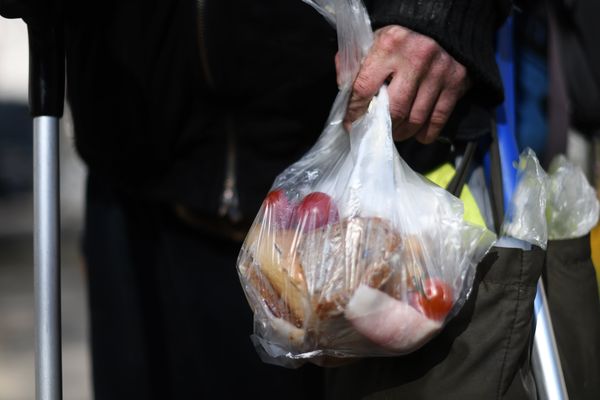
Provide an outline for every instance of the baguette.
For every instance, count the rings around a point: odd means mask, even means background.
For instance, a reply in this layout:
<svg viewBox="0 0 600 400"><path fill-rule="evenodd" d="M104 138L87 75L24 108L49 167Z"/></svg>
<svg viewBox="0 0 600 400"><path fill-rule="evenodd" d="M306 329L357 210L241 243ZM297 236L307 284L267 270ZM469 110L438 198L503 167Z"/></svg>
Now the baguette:
<svg viewBox="0 0 600 400"><path fill-rule="evenodd" d="M285 305L290 314L283 312L281 307L271 311L280 315L298 327L302 327L307 316L308 302L308 295L303 270L295 251L297 238L295 231L287 230L272 230L262 229L261 225L257 224L248 235L245 246L253 248L253 259L260 272L274 292ZM266 283L251 277L247 276L252 285L262 285ZM275 299L271 298L265 300L269 304L273 304Z"/></svg>

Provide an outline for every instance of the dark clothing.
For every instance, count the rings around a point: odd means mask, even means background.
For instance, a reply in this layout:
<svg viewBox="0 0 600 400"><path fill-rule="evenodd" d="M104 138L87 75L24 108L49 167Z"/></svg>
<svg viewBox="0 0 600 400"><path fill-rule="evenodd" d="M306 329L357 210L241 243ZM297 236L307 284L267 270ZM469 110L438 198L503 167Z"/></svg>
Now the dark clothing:
<svg viewBox="0 0 600 400"><path fill-rule="evenodd" d="M108 0L94 7L79 1L65 0L67 92L72 111L78 150L91 172L86 221L85 251L89 272L94 379L97 400L139 399L236 398L240 392L246 398L318 399L319 379L314 377L300 385L306 374L263 365L250 344L251 316L234 270L239 244L195 232L175 218L170 211L179 204L204 217L227 214L232 218L253 219L275 176L305 153L320 133L337 91L333 59L337 48L335 32L315 10L298 0L170 0ZM489 132L492 105L500 101L500 82L493 58L493 30L508 11L508 5L498 1L389 0L368 2L375 24L398 23L433 37L468 68L476 86L458 105L443 135L454 140L477 138ZM437 151L405 151L401 152L413 166L419 161L421 171L447 159L449 144L430 147Z"/></svg>
<svg viewBox="0 0 600 400"><path fill-rule="evenodd" d="M145 1L120 1L112 0L92 12L81 2L68 1L67 26L68 97L73 111L77 148L92 171L106 176L131 193L162 202L181 203L208 216L223 212L222 199L227 178L234 176L242 217L252 219L277 174L303 154L314 142L321 130L337 90L333 60L336 49L335 32L315 10L298 0L222 1L211 0ZM436 13L447 7L437 0L415 2L371 1L368 7L373 9L376 24L397 22L434 37L468 67L475 81L476 90L459 105L444 135L455 138L476 138L489 132L490 105L500 99L501 88L493 57L493 29L507 12L508 6L502 2L480 1L453 1L450 13ZM395 9L389 8L392 3L407 4ZM440 161L433 157L428 164Z"/></svg>
<svg viewBox="0 0 600 400"><path fill-rule="evenodd" d="M565 85L568 95L569 106L568 111L571 125L585 134L593 134L600 135L600 50L597 44L597 39L600 34L600 27L596 19L600 13L600 2L593 0L553 0L549 8L553 21L552 28L557 36L561 70L557 72L564 74Z"/></svg>
<svg viewBox="0 0 600 400"><path fill-rule="evenodd" d="M299 0L223 1L196 1L136 1L113 1L92 13L86 5L75 2L68 7L67 30L68 94L73 113L77 147L93 174L104 177L110 190L98 193L92 176L88 201L86 252L89 268L94 375L97 398L135 398L136 392L159 398L234 398L227 391L243 391L246 398L265 398L270 395L318 399L318 377L298 388L304 374L262 365L249 342L251 327L250 309L245 302L234 267L239 245L186 229L168 212L175 203L192 207L205 215L218 214L228 170L233 164L242 215L252 219L275 176L310 148L321 130L337 90L333 60L336 49L335 32L319 14ZM447 136L479 137L489 129L490 112L472 98L461 103L446 132ZM419 157L425 168L442 159ZM498 87L487 86L491 98L497 97ZM490 70L488 82L498 73ZM448 146L442 146L441 155L447 154Z"/></svg>
<svg viewBox="0 0 600 400"><path fill-rule="evenodd" d="M549 309L566 386L570 399L585 400L600 399L600 323L600 303L595 269L591 259L590 235L579 238L575 239L549 241L543 274Z"/></svg>
<svg viewBox="0 0 600 400"><path fill-rule="evenodd" d="M109 177L131 193L164 202L180 202L214 216L218 211L224 186L228 156L234 158L241 209L247 218L253 218L261 201L276 175L305 152L314 142L322 127L337 90L333 61L336 50L335 33L320 15L299 0L277 0L254 2L208 1L203 9L203 25L198 25L196 1L112 1L99 12L88 13L89 7L78 2L69 7L67 52L68 68L68 95L73 111L77 148L91 170Z"/></svg>
<svg viewBox="0 0 600 400"><path fill-rule="evenodd" d="M246 302L234 267L240 244L204 235L191 229L175 218L171 209L141 200L133 199L97 177L91 175L88 182L84 251L87 262L88 289L92 311L91 320L92 365L96 400L236 399L319 399L322 392L321 372L315 366L306 366L297 371L264 364L256 354L249 337L252 327L252 313Z"/></svg>

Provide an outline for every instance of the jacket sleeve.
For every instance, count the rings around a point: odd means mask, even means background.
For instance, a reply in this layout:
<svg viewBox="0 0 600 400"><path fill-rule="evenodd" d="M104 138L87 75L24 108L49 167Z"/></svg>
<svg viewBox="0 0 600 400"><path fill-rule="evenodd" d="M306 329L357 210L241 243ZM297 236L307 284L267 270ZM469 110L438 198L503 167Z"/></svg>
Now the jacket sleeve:
<svg viewBox="0 0 600 400"><path fill-rule="evenodd" d="M14 18L20 18L24 20L28 23L35 22L35 23L44 22L55 18L58 14L62 4L60 0L0 0L0 16L11 19Z"/></svg>
<svg viewBox="0 0 600 400"><path fill-rule="evenodd" d="M484 99L491 104L496 104L502 101L503 95L502 85L494 54L494 40L496 31L509 14L511 6L511 0L366 0L365 2L370 13L374 29L393 24L401 25L417 32L427 35L435 40L458 61L467 68L474 83L474 89L484 95Z"/></svg>
<svg viewBox="0 0 600 400"><path fill-rule="evenodd" d="M31 14L36 7L35 1L27 0L0 0L0 16L7 18L22 18L26 17Z"/></svg>

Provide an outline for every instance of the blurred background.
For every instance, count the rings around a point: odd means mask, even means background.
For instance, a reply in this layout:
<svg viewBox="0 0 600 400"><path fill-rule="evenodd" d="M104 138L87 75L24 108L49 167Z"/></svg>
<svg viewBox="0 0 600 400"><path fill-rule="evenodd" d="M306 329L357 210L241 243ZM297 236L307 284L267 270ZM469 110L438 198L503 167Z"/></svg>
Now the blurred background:
<svg viewBox="0 0 600 400"><path fill-rule="evenodd" d="M28 53L26 25L20 20L8 20L0 17L0 400L29 400L34 398L34 330L33 301L33 247L32 228L33 222L32 183L32 124L27 105L28 63ZM62 320L64 399L78 400L91 399L91 378L87 340L87 304L82 261L79 254L85 170L73 148L72 141L73 132L67 108L61 126L60 160L61 164L62 284Z"/></svg>

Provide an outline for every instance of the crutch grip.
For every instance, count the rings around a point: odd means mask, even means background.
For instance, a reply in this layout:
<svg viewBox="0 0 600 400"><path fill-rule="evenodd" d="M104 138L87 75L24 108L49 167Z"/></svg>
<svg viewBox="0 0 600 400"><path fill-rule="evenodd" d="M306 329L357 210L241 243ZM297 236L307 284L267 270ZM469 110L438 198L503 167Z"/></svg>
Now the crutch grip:
<svg viewBox="0 0 600 400"><path fill-rule="evenodd" d="M34 22L28 22L29 52L29 103L32 116L51 116L59 118L63 115L64 93L65 55L64 50L64 29L59 19L50 21Z"/></svg>
<svg viewBox="0 0 600 400"><path fill-rule="evenodd" d="M64 47L64 32L62 16L62 0L0 0L0 15L6 18L21 18L27 23L29 42L29 98L30 110L33 117L48 116L60 118L63 114L64 92L65 56Z"/></svg>

